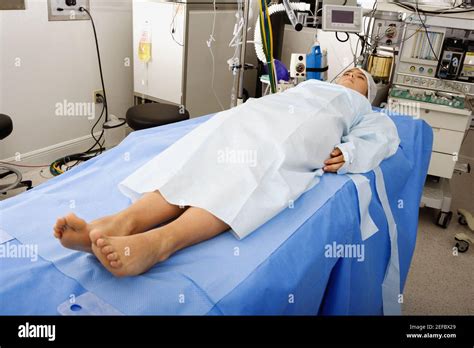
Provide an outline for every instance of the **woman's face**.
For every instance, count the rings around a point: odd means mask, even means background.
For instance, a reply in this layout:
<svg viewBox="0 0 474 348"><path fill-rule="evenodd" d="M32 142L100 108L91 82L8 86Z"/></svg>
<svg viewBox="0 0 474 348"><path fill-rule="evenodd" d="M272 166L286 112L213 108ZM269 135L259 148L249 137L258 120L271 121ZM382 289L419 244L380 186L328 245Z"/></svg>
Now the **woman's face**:
<svg viewBox="0 0 474 348"><path fill-rule="evenodd" d="M348 70L341 76L337 82L337 84L341 85L345 87L350 88L358 92L367 97L368 95L368 82L364 74L361 70L356 68L353 68Z"/></svg>

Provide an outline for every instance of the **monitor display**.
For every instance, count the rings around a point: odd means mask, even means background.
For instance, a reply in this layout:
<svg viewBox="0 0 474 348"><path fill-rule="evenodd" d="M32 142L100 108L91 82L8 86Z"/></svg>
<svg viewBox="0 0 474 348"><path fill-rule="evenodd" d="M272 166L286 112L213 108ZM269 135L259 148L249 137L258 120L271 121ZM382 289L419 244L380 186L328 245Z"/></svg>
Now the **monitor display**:
<svg viewBox="0 0 474 348"><path fill-rule="evenodd" d="M354 22L354 13L353 11L341 10L333 10L332 13L332 22L335 23L345 23L350 24Z"/></svg>

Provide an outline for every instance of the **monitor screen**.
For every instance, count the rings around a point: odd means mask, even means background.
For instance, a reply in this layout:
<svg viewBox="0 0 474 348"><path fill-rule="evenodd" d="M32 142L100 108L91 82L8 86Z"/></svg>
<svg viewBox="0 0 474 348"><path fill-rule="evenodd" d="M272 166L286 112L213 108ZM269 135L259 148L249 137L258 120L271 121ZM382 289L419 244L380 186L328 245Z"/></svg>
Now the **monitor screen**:
<svg viewBox="0 0 474 348"><path fill-rule="evenodd" d="M354 13L353 11L341 10L333 10L332 13L332 22L335 23L345 23L350 24L354 22Z"/></svg>

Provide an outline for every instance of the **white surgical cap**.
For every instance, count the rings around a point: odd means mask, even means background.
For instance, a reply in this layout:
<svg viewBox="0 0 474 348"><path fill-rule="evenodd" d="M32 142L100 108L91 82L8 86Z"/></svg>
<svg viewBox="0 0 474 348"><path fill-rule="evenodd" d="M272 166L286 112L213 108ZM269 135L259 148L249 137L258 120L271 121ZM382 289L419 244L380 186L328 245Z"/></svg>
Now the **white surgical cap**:
<svg viewBox="0 0 474 348"><path fill-rule="evenodd" d="M372 76L368 72L361 68L358 68L365 76L367 80L368 90L368 92L367 97L371 104L372 104L376 97L377 93L377 87L375 82Z"/></svg>

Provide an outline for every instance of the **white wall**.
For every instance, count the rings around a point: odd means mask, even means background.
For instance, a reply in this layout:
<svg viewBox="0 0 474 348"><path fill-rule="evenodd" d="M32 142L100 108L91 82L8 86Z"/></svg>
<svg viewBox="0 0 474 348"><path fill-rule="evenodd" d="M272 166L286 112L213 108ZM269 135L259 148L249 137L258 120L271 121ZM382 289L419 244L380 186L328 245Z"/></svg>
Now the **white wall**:
<svg viewBox="0 0 474 348"><path fill-rule="evenodd" d="M92 91L101 89L94 37L90 21L64 22L48 22L47 0L27 0L27 9L23 11L0 11L0 112L12 116L14 124L14 133L0 143L0 159L8 158L17 153L21 154L87 135L95 121L82 117L55 116L56 104L64 101L83 103L92 101ZM101 52L110 113L123 118L127 109L133 102L132 61L129 67L125 66L124 60L132 57L132 23L131 0L92 0L91 11L96 24ZM96 111L97 118L101 108Z"/></svg>

